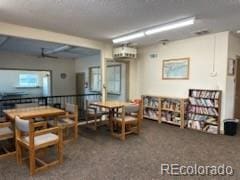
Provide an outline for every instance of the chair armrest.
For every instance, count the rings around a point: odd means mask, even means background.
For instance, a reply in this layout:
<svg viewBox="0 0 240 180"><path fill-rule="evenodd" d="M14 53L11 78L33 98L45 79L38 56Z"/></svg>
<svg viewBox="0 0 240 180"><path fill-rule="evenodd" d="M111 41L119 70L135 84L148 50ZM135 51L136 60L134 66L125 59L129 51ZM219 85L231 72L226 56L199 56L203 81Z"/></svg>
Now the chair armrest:
<svg viewBox="0 0 240 180"><path fill-rule="evenodd" d="M54 128L50 128L37 131L34 132L34 136L37 136L49 133L58 133L60 128L58 127L52 127Z"/></svg>
<svg viewBox="0 0 240 180"><path fill-rule="evenodd" d="M9 122L3 122L5 123L0 123L0 128L9 127L11 126L11 123Z"/></svg>

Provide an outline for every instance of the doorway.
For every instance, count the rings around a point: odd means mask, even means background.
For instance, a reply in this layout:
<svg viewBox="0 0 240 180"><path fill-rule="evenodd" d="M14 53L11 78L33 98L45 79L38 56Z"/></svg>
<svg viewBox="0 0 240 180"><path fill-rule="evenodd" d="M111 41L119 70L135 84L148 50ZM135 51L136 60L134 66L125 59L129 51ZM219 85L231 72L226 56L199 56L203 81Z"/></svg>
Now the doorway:
<svg viewBox="0 0 240 180"><path fill-rule="evenodd" d="M85 92L85 73L83 72L79 73L77 73L76 76L76 93L79 94L84 94Z"/></svg>
<svg viewBox="0 0 240 180"><path fill-rule="evenodd" d="M235 98L234 109L234 118L240 119L240 56L237 57L236 65L236 69L235 84L235 96L234 100Z"/></svg>

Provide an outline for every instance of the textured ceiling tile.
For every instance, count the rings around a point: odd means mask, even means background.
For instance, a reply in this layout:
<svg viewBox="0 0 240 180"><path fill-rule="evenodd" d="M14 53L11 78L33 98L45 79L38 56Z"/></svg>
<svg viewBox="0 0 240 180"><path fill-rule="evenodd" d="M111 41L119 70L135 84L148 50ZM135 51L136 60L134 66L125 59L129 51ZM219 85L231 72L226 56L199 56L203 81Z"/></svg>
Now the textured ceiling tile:
<svg viewBox="0 0 240 180"><path fill-rule="evenodd" d="M173 21L179 19L191 16L196 16L200 19L201 23L194 25L193 27L184 29L184 34L177 31L170 33L171 36L160 34L153 37L154 40L158 39L167 38L172 40L185 38L192 36L192 32L200 30L199 28L207 29L211 32L218 32L228 30L235 30L240 29L240 18L235 18L240 16L240 0L31 0L0 0L0 21L6 21L12 23L38 28L79 36L96 39L105 40L111 40L111 38L144 28ZM140 43L146 44L146 42L151 43L150 39L145 38Z"/></svg>

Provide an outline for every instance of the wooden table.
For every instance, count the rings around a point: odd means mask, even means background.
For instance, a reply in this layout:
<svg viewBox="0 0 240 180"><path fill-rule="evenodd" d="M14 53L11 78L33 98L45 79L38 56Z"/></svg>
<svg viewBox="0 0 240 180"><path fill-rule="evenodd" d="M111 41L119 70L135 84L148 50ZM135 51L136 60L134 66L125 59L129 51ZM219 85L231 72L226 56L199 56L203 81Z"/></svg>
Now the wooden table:
<svg viewBox="0 0 240 180"><path fill-rule="evenodd" d="M40 106L38 107L33 107L14 109L5 110L3 111L5 114L6 118L10 120L14 120L16 116L18 116L23 119L30 119L40 117L49 117L53 116L64 115L66 111L49 106Z"/></svg>
<svg viewBox="0 0 240 180"><path fill-rule="evenodd" d="M114 110L120 108L124 106L126 106L132 104L128 102L112 101L107 101L103 102L94 102L89 105L99 107L101 108L105 108L109 110L109 125L111 132L113 128L113 126L112 124L114 115Z"/></svg>

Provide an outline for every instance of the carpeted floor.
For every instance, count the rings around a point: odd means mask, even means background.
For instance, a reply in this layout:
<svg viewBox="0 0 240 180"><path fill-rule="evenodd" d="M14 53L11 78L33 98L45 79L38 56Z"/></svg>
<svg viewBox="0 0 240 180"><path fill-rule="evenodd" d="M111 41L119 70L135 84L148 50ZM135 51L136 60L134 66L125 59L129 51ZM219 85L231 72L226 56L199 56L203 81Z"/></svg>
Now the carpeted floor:
<svg viewBox="0 0 240 180"><path fill-rule="evenodd" d="M33 177L29 177L27 165L20 167L16 164L14 157L2 159L0 161L0 180L25 180L30 179L55 180L79 180L83 179L90 180L107 180L109 179L118 180L134 179L132 180L151 179L236 179L240 179L240 136L231 137L219 135L212 135L186 129L181 129L177 127L165 124L160 125L153 121L145 120L142 127L142 132L139 136L135 135L129 135L125 142L112 138L104 127L96 132L85 128L81 128L81 135L76 143L68 143L64 150L64 163L60 166L55 167L45 172L38 173ZM215 177L211 176L206 177L202 176L187 176L183 177L177 176L160 176L160 169L161 163L177 163L181 165L194 165L195 163L199 165L231 165L234 170L234 176L230 177L225 177L219 176Z"/></svg>

